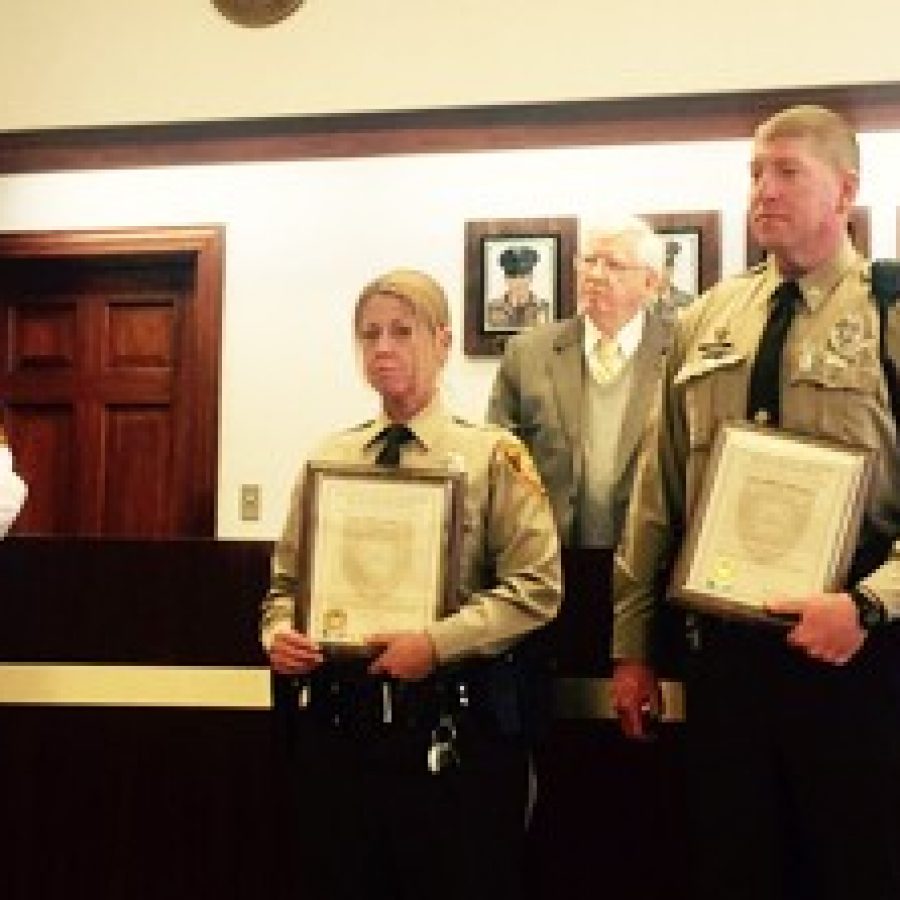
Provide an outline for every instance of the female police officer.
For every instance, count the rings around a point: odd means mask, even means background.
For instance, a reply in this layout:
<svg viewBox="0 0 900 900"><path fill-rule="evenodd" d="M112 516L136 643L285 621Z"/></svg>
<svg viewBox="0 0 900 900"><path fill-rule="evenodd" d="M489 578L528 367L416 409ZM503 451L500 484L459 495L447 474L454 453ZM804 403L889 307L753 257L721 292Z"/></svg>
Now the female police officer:
<svg viewBox="0 0 900 900"><path fill-rule="evenodd" d="M472 425L446 412L438 398L438 380L450 346L449 314L445 292L431 277L416 271L395 269L366 286L355 303L354 330L366 379L382 399L378 417L327 439L314 456L316 460L360 463L391 462L410 467L461 469L465 473L463 534L458 593L452 612L421 631L370 635L375 656L355 673L328 660L313 640L293 627L297 586L299 511L305 486L298 478L282 537L275 549L271 587L262 604L261 638L274 672L305 679L294 747L305 864L298 873L298 889L313 897L516 897L520 890L519 858L528 790L528 753L521 726L524 716L512 650L522 637L554 617L562 595L559 550L549 502L525 448L496 426ZM384 449L399 424L407 427L402 445ZM447 753L436 754L436 734Z"/></svg>

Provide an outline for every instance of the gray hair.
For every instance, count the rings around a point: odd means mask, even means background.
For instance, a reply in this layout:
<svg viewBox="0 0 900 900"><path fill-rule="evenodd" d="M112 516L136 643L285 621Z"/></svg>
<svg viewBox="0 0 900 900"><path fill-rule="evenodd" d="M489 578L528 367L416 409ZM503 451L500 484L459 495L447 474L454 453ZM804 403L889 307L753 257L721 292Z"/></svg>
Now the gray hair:
<svg viewBox="0 0 900 900"><path fill-rule="evenodd" d="M634 250L635 259L656 273L659 278L664 278L666 256L664 243L647 222L636 216L619 216L614 218L605 219L599 218L582 221L579 232L579 241L580 249L584 248L590 238L600 235L608 239L627 238Z"/></svg>

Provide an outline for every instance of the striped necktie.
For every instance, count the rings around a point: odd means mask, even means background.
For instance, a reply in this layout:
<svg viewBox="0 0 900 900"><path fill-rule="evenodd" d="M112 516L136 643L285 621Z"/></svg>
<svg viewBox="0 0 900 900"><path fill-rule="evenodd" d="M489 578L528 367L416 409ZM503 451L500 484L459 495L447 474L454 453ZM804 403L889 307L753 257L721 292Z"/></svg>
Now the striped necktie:
<svg viewBox="0 0 900 900"><path fill-rule="evenodd" d="M623 358L617 340L602 335L593 347L591 358L591 370L596 382L603 384L609 384L617 378L623 367Z"/></svg>

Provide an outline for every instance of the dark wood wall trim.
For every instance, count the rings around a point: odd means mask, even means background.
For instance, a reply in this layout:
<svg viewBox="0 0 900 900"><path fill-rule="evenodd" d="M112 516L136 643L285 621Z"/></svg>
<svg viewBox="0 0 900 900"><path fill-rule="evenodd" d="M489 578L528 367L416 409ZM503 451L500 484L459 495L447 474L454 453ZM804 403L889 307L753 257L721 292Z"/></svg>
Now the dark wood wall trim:
<svg viewBox="0 0 900 900"><path fill-rule="evenodd" d="M888 83L624 99L427 110L178 123L0 133L0 174L52 171L337 157L355 157L393 154L695 140L746 137L761 118L782 107L796 103L820 103L842 111L862 130L900 129L900 82Z"/></svg>
<svg viewBox="0 0 900 900"><path fill-rule="evenodd" d="M220 225L117 228L113 229L54 231L0 232L0 251L4 258L15 258L81 256L145 255L178 253L191 254L209 254L213 261L221 263L225 229Z"/></svg>

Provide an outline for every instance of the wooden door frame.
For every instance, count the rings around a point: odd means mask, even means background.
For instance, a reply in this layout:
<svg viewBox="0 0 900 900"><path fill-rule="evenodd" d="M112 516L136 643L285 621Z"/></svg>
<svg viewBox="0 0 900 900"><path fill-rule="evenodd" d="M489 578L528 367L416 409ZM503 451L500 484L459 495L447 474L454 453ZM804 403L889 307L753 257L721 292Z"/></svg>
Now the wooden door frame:
<svg viewBox="0 0 900 900"><path fill-rule="evenodd" d="M144 227L91 230L0 232L0 259L106 257L137 255L189 255L195 258L196 286L189 316L194 343L195 375L186 384L187 396L182 398L198 427L191 429L189 448L190 474L187 484L192 494L185 500L189 509L190 535L196 537L215 537L218 479L219 402L221 378L221 330L225 228L219 224L198 226Z"/></svg>

